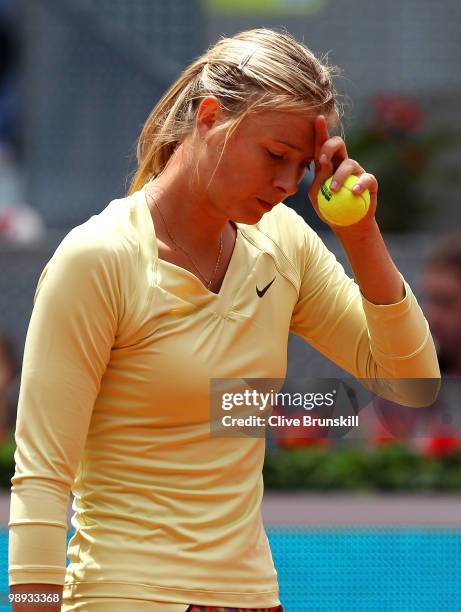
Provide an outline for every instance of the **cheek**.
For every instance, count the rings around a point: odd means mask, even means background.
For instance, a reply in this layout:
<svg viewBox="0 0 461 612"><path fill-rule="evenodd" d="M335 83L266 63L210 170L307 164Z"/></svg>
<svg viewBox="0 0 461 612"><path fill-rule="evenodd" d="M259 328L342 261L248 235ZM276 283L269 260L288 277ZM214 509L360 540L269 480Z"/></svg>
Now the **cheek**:
<svg viewBox="0 0 461 612"><path fill-rule="evenodd" d="M259 194L264 193L268 188L264 189L270 181L270 167L260 159L248 152L240 154L237 153L231 157L226 158L220 165L216 174L217 182L224 189L229 193L244 193Z"/></svg>

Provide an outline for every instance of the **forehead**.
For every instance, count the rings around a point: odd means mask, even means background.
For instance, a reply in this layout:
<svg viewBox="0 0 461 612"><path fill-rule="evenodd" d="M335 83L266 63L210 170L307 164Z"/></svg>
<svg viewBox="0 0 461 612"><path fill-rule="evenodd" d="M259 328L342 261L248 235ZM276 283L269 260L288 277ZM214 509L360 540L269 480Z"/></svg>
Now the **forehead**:
<svg viewBox="0 0 461 612"><path fill-rule="evenodd" d="M248 115L242 122L241 127L246 136L252 136L258 138L275 139L285 141L305 151L307 147L313 144L314 138L314 125L313 118L306 114L300 113L276 111L267 111Z"/></svg>

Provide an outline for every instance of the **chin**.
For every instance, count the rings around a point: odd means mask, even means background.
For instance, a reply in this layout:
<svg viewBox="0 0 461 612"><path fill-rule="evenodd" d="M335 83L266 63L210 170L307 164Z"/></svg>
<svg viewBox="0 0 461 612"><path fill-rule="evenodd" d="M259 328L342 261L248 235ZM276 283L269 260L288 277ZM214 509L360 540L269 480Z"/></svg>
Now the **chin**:
<svg viewBox="0 0 461 612"><path fill-rule="evenodd" d="M258 211L254 210L256 211L247 212L238 216L233 219L234 222L249 225L253 225L259 222L264 215L266 211Z"/></svg>
<svg viewBox="0 0 461 612"><path fill-rule="evenodd" d="M250 225L258 223L265 214L273 209L273 206L263 206L256 200L258 206L245 207L245 209L241 210L241 213L233 219L235 222Z"/></svg>

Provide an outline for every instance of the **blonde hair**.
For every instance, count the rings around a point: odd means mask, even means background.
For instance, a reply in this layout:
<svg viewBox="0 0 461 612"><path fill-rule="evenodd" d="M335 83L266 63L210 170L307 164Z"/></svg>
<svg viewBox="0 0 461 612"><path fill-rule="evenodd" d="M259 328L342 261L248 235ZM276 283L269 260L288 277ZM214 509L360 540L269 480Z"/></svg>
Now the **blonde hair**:
<svg viewBox="0 0 461 612"><path fill-rule="evenodd" d="M185 69L173 85L169 88L156 105L147 119L137 142L137 155L138 167L131 181L129 195L141 189L147 181L159 175L183 139L194 130L196 113L200 100L209 95L217 96L226 119L212 130L227 130L224 145L246 115L252 113L272 110L332 115L338 120L343 113L331 78L339 73L339 69L317 59L310 50L287 33L262 28L242 32L231 38L223 38Z"/></svg>

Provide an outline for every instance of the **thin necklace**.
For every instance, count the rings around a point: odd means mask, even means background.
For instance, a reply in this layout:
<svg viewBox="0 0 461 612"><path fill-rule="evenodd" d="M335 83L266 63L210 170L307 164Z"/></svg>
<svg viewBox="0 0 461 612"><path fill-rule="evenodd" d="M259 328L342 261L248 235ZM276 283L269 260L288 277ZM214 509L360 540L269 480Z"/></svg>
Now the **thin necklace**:
<svg viewBox="0 0 461 612"><path fill-rule="evenodd" d="M220 238L220 243L218 255L215 267L212 275L210 279L208 280L198 267L189 253L175 241L169 230L164 217L161 210L156 201L150 193L146 190L147 195L150 197L154 205L159 213L166 231L171 241L175 246L178 249L187 257L201 277L206 281L207 285L207 289L211 289L210 288L215 277L220 263L222 251L223 243L222 235L224 231L221 231Z"/></svg>

